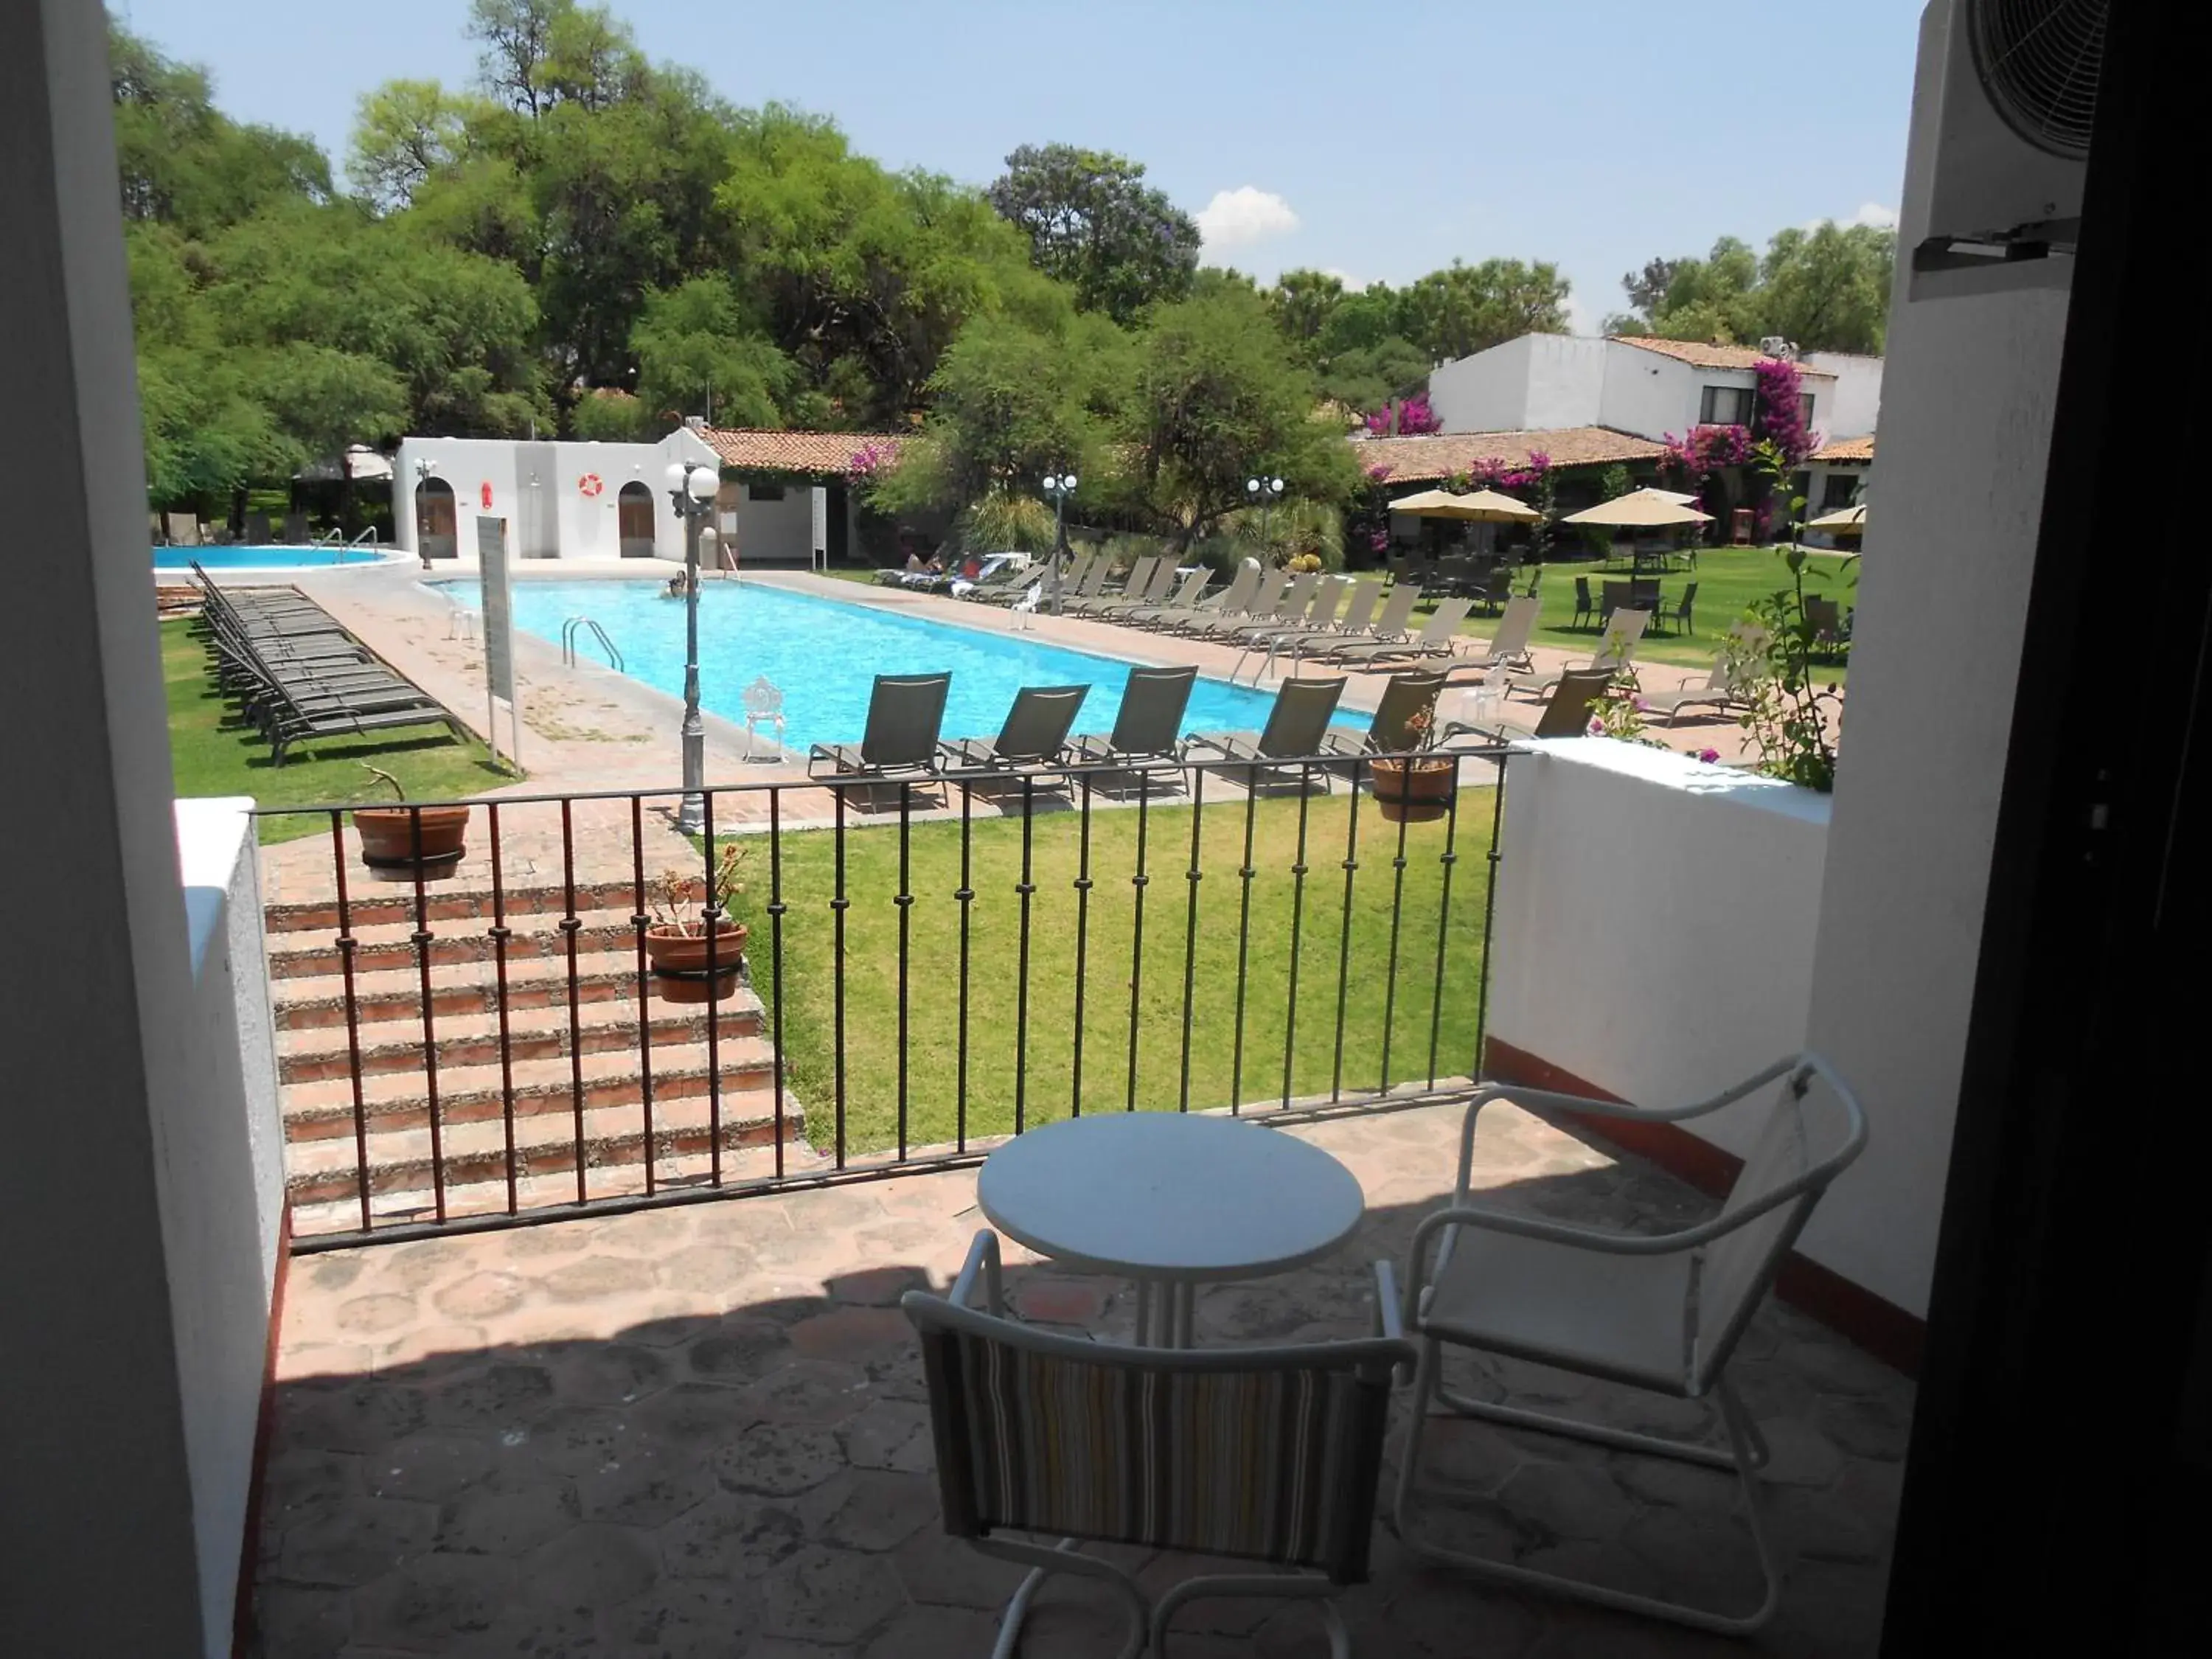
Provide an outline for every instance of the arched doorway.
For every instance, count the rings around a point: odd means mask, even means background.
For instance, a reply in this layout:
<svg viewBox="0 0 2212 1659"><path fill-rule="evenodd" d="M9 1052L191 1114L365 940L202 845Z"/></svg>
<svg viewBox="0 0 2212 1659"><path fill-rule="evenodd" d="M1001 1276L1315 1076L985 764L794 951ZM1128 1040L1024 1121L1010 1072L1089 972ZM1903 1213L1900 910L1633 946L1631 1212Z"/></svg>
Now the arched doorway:
<svg viewBox="0 0 2212 1659"><path fill-rule="evenodd" d="M655 551L654 505L651 489L641 482L633 481L623 484L618 495L618 532L621 557L653 557Z"/></svg>
<svg viewBox="0 0 2212 1659"><path fill-rule="evenodd" d="M435 477L427 477L419 483L415 492L418 556L423 559L453 559L457 555L457 510L454 493L448 482Z"/></svg>

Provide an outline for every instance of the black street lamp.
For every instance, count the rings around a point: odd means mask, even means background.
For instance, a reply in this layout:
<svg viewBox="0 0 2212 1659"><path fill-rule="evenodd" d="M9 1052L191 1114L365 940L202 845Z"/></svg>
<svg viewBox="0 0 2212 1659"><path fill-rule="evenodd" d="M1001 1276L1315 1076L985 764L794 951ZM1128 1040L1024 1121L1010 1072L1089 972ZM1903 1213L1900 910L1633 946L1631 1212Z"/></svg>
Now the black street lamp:
<svg viewBox="0 0 2212 1659"><path fill-rule="evenodd" d="M713 510L720 483L719 468L706 464L678 462L668 467L666 477L672 504L685 527L686 648L684 713L681 733L683 795L677 819L677 829L690 835L702 832L704 823L703 759L703 723L701 712L698 647L699 580L702 541L709 544L716 532L706 522Z"/></svg>
<svg viewBox="0 0 2212 1659"><path fill-rule="evenodd" d="M1260 540L1263 552L1267 550L1267 522L1269 507L1285 491L1285 481L1279 477L1255 477L1248 478L1246 488L1249 500L1256 502L1260 509Z"/></svg>
<svg viewBox="0 0 2212 1659"><path fill-rule="evenodd" d="M1049 580L1049 596L1052 615L1061 615L1063 561L1068 549L1064 523L1066 498L1078 487L1079 479L1072 471L1047 475L1042 481L1042 488L1055 501L1055 532Z"/></svg>

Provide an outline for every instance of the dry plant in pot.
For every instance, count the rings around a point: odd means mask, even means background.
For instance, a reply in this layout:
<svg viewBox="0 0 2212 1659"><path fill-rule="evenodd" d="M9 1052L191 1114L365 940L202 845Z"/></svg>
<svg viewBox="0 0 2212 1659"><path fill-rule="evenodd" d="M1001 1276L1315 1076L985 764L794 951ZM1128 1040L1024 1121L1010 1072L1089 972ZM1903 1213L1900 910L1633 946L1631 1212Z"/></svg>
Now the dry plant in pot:
<svg viewBox="0 0 2212 1659"><path fill-rule="evenodd" d="M744 890L738 875L750 849L729 842L706 881L681 870L665 871L655 887L652 921L646 928L644 942L659 994L665 1000L680 1004L725 1000L734 993L740 981L749 929L727 915L729 901Z"/></svg>
<svg viewBox="0 0 2212 1659"><path fill-rule="evenodd" d="M1454 798L1457 770L1456 759L1443 756L1417 753L1407 756L1376 759L1369 764L1373 793L1380 816L1388 822L1428 822L1445 816ZM1415 710L1402 727L1410 748L1426 749L1434 723L1434 705Z"/></svg>
<svg viewBox="0 0 2212 1659"><path fill-rule="evenodd" d="M465 838L471 810L467 805L411 806L405 805L404 788L392 775L362 762L365 769L390 787L402 805L387 807L356 807L350 817L360 838L362 863L374 872L434 878L449 875L458 867L465 852Z"/></svg>

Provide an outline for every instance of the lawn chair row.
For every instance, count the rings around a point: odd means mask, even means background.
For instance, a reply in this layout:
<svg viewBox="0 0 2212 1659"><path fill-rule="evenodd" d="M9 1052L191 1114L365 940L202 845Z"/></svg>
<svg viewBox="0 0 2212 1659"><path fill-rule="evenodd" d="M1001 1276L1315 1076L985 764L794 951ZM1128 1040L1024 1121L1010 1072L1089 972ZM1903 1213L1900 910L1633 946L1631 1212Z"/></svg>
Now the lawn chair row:
<svg viewBox="0 0 2212 1659"><path fill-rule="evenodd" d="M271 744L273 763L282 765L292 746L305 738L366 733L440 723L459 738L463 730L448 709L383 664L324 611L293 589L266 589L226 592L195 561L191 571L201 589L204 634L216 655L217 683Z"/></svg>
<svg viewBox="0 0 2212 1659"><path fill-rule="evenodd" d="M1446 680L1442 672L1407 672L1393 676L1363 737L1331 726L1346 682L1340 676L1285 679L1262 730L1181 733L1196 672L1195 668L1135 666L1129 672L1114 729L1107 734L1073 734L1089 685L1022 688L996 737L946 741L939 736L951 678L949 673L877 676L863 738L859 744L816 744L810 753L810 776L823 781L862 783L933 782L952 775L974 782L994 774L1032 777L1081 771L1128 772L1159 766L1224 766L1242 769L1404 752L1420 745L1415 714L1430 715Z"/></svg>

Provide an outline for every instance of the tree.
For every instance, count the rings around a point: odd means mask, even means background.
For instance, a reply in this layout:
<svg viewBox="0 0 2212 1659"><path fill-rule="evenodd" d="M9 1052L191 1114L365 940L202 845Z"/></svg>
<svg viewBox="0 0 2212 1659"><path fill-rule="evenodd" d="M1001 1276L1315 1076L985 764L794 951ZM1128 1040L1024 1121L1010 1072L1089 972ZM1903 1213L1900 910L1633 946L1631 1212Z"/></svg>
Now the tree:
<svg viewBox="0 0 2212 1659"><path fill-rule="evenodd" d="M1565 332L1569 283L1550 263L1492 258L1473 266L1456 260L1449 268L1421 277L1402 291L1399 331L1435 362L1455 360L1528 332Z"/></svg>
<svg viewBox="0 0 2212 1659"><path fill-rule="evenodd" d="M709 412L721 425L773 427L780 418L779 403L793 381L793 367L745 312L727 279L718 275L695 277L676 288L647 296L629 342L639 363L638 398L648 419L669 426L684 412Z"/></svg>
<svg viewBox="0 0 2212 1659"><path fill-rule="evenodd" d="M434 80L396 80L362 95L358 105L346 173L356 191L383 211L406 207L421 185L434 174L453 166L465 151L467 105Z"/></svg>
<svg viewBox="0 0 2212 1659"><path fill-rule="evenodd" d="M1624 281L1633 310L1607 323L1609 331L1646 332L1669 338L1753 343L1771 335L1789 339L1801 350L1826 349L1878 354L1882 349L1889 286L1895 252L1895 232L1867 226L1839 227L1830 222L1811 230L1787 228L1772 237L1764 258L1736 237L1721 237L1706 257L1654 260Z"/></svg>
<svg viewBox="0 0 2212 1659"><path fill-rule="evenodd" d="M1306 269L1285 271L1265 295L1279 330L1312 366L1318 368L1324 353L1322 338L1334 313L1345 303L1346 291L1342 280L1333 274Z"/></svg>
<svg viewBox="0 0 2212 1659"><path fill-rule="evenodd" d="M1007 170L987 191L991 204L1027 236L1036 267L1074 288L1078 305L1127 324L1152 305L1185 297L1198 267L1201 237L1194 220L1174 206L1163 191L1144 185L1145 166L1114 154L1058 144L1021 146L1006 158Z"/></svg>
<svg viewBox="0 0 2212 1659"><path fill-rule="evenodd" d="M932 507L963 507L992 495L1032 490L1047 473L1073 467L1079 478L1102 479L1109 465L1105 422L1126 392L1127 341L1109 320L1092 314L1072 319L1057 330L1036 328L1015 319L984 314L965 324L931 380L932 406L921 440L906 447L898 465L878 482L871 498L886 511L902 513Z"/></svg>
<svg viewBox="0 0 2212 1659"><path fill-rule="evenodd" d="M480 45L479 77L488 92L512 108L536 118L549 101L541 73L549 52L555 16L570 9L569 0L471 0L470 20L464 33Z"/></svg>
<svg viewBox="0 0 2212 1659"><path fill-rule="evenodd" d="M1163 527L1178 552L1224 514L1246 505L1245 480L1258 470L1282 476L1291 495L1334 501L1346 496L1357 482L1356 469L1340 428L1316 417L1316 389L1310 373L1293 359L1258 295L1225 289L1156 310L1135 344L1129 393L1116 427L1127 466L1125 495Z"/></svg>

